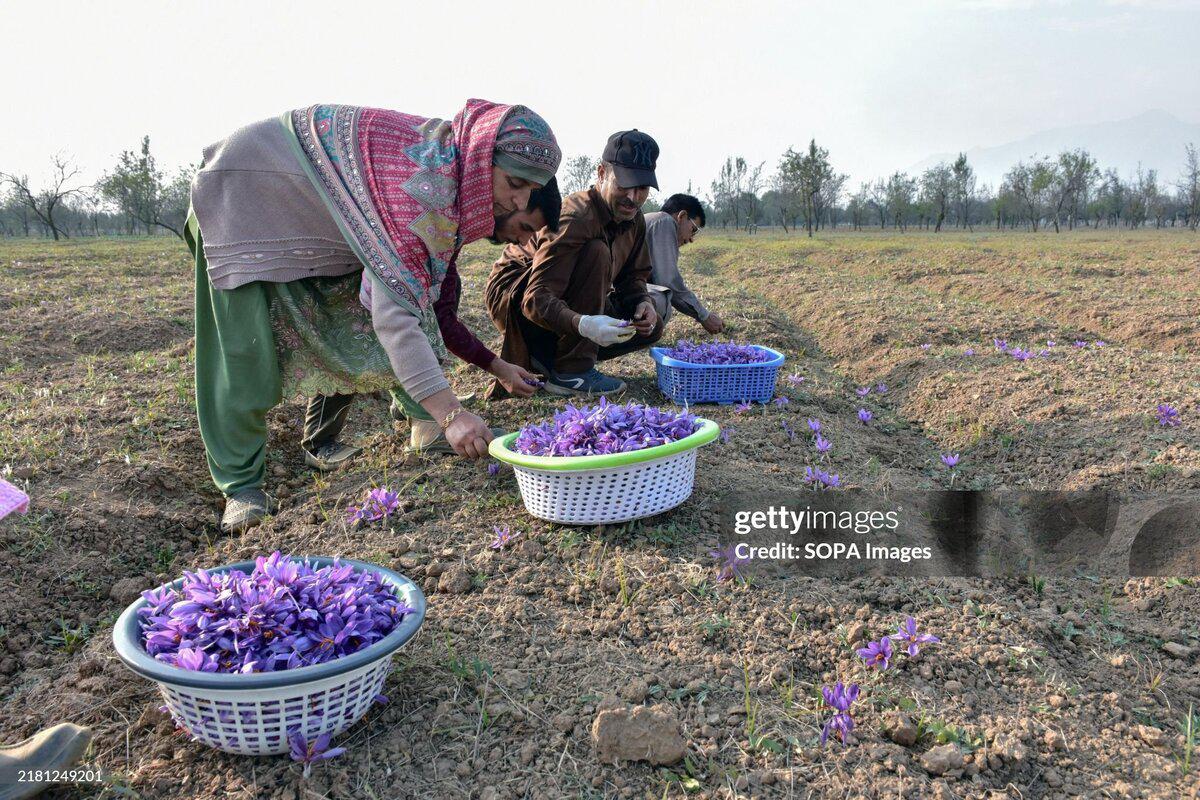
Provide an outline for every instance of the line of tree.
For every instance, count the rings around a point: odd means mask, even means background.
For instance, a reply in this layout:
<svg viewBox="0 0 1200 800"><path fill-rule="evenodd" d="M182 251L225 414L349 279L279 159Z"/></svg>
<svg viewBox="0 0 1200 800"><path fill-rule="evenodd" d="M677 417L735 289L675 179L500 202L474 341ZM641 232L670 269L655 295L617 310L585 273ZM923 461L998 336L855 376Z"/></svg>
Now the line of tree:
<svg viewBox="0 0 1200 800"><path fill-rule="evenodd" d="M81 180L81 171L71 158L61 153L53 157L50 177L39 186L32 184L27 173L0 173L0 236L40 236L57 240L74 236L127 235L151 235L168 232L181 238L189 201L190 184L198 167L186 164L169 175L159 167L150 149L150 138L145 136L138 149L122 151L113 167L90 185Z"/></svg>
<svg viewBox="0 0 1200 800"><path fill-rule="evenodd" d="M804 229L809 236L823 228L917 228L941 231L944 227L1014 229L1097 227L1200 227L1200 154L1194 144L1185 144L1183 169L1174 184L1164 184L1153 168L1122 178L1115 169L1101 170L1097 160L1083 148L1017 162L995 188L979 183L965 153L912 176L902 172L861 184L853 193L846 188L847 176L836 172L827 149L811 140L806 149L789 148L781 157L772 176L764 175L765 161L755 165L736 155L725 159L704 198L709 225L754 231L762 224L779 225L786 231ZM158 166L146 135L137 149L121 152L115 165L93 184L86 184L73 160L61 154L53 158L49 178L36 187L25 173L0 172L0 236L40 236L57 240L73 236L183 234L190 184L198 167L189 164L168 174ZM559 175L564 194L586 188L594 178L597 160L580 154L565 160ZM689 182L685 192L698 195Z"/></svg>
<svg viewBox="0 0 1200 800"><path fill-rule="evenodd" d="M785 231L804 229L809 236L823 228L893 228L903 231L911 227L940 231L947 227L970 229L988 225L1000 229L1073 229L1078 226L1174 227L1180 225L1196 230L1200 225L1200 157L1194 144L1185 144L1183 170L1174 184L1164 184L1155 170L1138 168L1133 175L1122 178L1116 169L1101 170L1097 160L1085 149L1066 150L1055 157L1032 157L1014 164L996 188L980 183L965 154L960 153L954 161L938 163L917 176L900 172L862 184L854 191L847 190L847 175L836 172L827 149L812 141L804 150L788 149L779 160L774 176L763 178L763 164L752 168L742 157L731 156L723 163L704 200L709 224L753 231L761 224L780 225Z"/></svg>

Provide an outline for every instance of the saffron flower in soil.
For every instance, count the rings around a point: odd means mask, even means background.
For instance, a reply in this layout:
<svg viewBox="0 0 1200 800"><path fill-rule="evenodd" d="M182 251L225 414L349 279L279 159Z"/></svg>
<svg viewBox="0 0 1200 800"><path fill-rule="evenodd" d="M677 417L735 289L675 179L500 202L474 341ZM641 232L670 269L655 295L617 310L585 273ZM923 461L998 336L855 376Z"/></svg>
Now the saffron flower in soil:
<svg viewBox="0 0 1200 800"><path fill-rule="evenodd" d="M887 638L901 645L907 644L906 652L911 657L917 656L919 651L919 645L929 643L937 643L941 641L939 637L930 634L918 632L916 620L909 615L899 628L897 633L891 635Z"/></svg>
<svg viewBox="0 0 1200 800"><path fill-rule="evenodd" d="M943 464L949 468L955 467L959 462L960 457L958 453L950 453L941 455L941 460Z"/></svg>
<svg viewBox="0 0 1200 800"><path fill-rule="evenodd" d="M777 396L772 402L776 405L781 408L787 406L790 401L788 397L784 396Z"/></svg>
<svg viewBox="0 0 1200 800"><path fill-rule="evenodd" d="M1174 427L1179 425L1181 421L1179 411L1169 404L1163 403L1157 406L1155 413L1158 421L1161 426Z"/></svg>
<svg viewBox="0 0 1200 800"><path fill-rule="evenodd" d="M873 417L872 412L864 408L860 408L857 413L858 420L864 424L869 423Z"/></svg>
<svg viewBox="0 0 1200 800"><path fill-rule="evenodd" d="M1096 340L1092 343L1094 347L1101 347L1101 348L1106 346L1106 342L1102 340Z"/></svg>
<svg viewBox="0 0 1200 800"><path fill-rule="evenodd" d="M492 549L499 550L508 546L520 536L520 532L513 533L508 525L501 525L493 526L494 539L489 546Z"/></svg>
<svg viewBox="0 0 1200 800"><path fill-rule="evenodd" d="M828 473L818 468L807 466L805 472L804 481L813 485L817 488L836 488L840 486L840 475Z"/></svg>
<svg viewBox="0 0 1200 800"><path fill-rule="evenodd" d="M999 338L994 338L993 343L996 349L1002 352L1006 352L1008 349L1008 345L1007 341Z"/></svg>
<svg viewBox="0 0 1200 800"><path fill-rule="evenodd" d="M737 432L735 427L730 426L721 429L719 437L723 444L728 444L733 433Z"/></svg>
<svg viewBox="0 0 1200 800"><path fill-rule="evenodd" d="M736 552L736 545L731 544L724 548L710 551L709 555L717 560L718 576L718 582L723 582L741 576L741 567L750 561L748 557L739 557Z"/></svg>
<svg viewBox="0 0 1200 800"><path fill-rule="evenodd" d="M871 387L867 386L856 388L855 393L860 397L865 397L871 393Z"/></svg>
<svg viewBox="0 0 1200 800"><path fill-rule="evenodd" d="M926 351L930 349L931 345L930 343L923 343L920 347L921 351Z"/></svg>
<svg viewBox="0 0 1200 800"><path fill-rule="evenodd" d="M318 761L330 759L345 753L344 747L329 748L330 733L321 734L314 742L310 743L304 737L299 727L294 727L289 731L288 738L290 749L290 755L293 760L303 764L303 777L307 779L310 774L312 764Z"/></svg>
<svg viewBox="0 0 1200 800"><path fill-rule="evenodd" d="M765 362L773 359L770 354L753 346L724 342L693 343L688 340L680 340L674 347L667 350L664 354L673 359L691 364L718 365L748 364Z"/></svg>
<svg viewBox="0 0 1200 800"><path fill-rule="evenodd" d="M139 625L147 653L163 663L190 670L225 673L273 672L327 662L354 653L386 637L412 610L377 573L336 562L316 570L307 562L292 561L277 551L268 557L258 557L249 576L238 569L222 573L186 572L180 589L156 589L141 594L148 604L138 610Z"/></svg>
<svg viewBox="0 0 1200 800"><path fill-rule="evenodd" d="M1029 359L1032 354L1028 351L1024 350L1019 347L1015 347L1008 351L1011 356L1017 360L1022 362Z"/></svg>
<svg viewBox="0 0 1200 800"><path fill-rule="evenodd" d="M606 398L601 398L598 405L578 408L569 404L550 420L524 427L514 441L514 450L525 455L554 456L580 456L632 452L673 442L694 434L700 426L694 415L685 410L679 412L631 403L622 405L610 403Z"/></svg>
<svg viewBox="0 0 1200 800"><path fill-rule="evenodd" d="M838 681L833 688L827 686L822 688L822 693L826 706L837 712L824 724L820 737L820 741L823 746L831 734L836 734L839 740L844 744L849 740L854 727L854 721L850 712L850 707L859 696L860 688L858 684L852 684L848 687L844 686L842 682Z"/></svg>
<svg viewBox="0 0 1200 800"><path fill-rule="evenodd" d="M500 470L500 463L492 461L494 462L489 463L487 469L489 476L494 476L498 474Z"/></svg>
<svg viewBox="0 0 1200 800"><path fill-rule="evenodd" d="M814 444L817 451L822 454L828 453L832 448L832 443L819 434L815 438Z"/></svg>
<svg viewBox="0 0 1200 800"><path fill-rule="evenodd" d="M967 347L964 351L964 355L969 356L975 355L975 350L971 347Z"/></svg>
<svg viewBox="0 0 1200 800"><path fill-rule="evenodd" d="M807 424L810 429L813 433L818 433L821 429L821 424L818 419L812 418L807 419Z"/></svg>
<svg viewBox="0 0 1200 800"><path fill-rule="evenodd" d="M875 391L879 394L885 394L889 391L887 384L883 383L878 383L875 388Z"/></svg>
<svg viewBox="0 0 1200 800"><path fill-rule="evenodd" d="M748 412L752 409L752 404L748 401L742 401L734 406L734 412L737 414L742 414Z"/></svg>
<svg viewBox="0 0 1200 800"><path fill-rule="evenodd" d="M865 662L867 667L882 670L888 669L893 655L893 651L890 638L884 637L878 641L869 643L865 648L860 648L856 652Z"/></svg>
<svg viewBox="0 0 1200 800"><path fill-rule="evenodd" d="M806 380L805 376L801 375L798 373L789 374L786 379L791 386L798 386Z"/></svg>
<svg viewBox="0 0 1200 800"><path fill-rule="evenodd" d="M364 522L373 522L385 519L397 511L400 504L399 494L391 491L386 487L381 487L370 490L361 506L350 506L346 509L349 523Z"/></svg>
<svg viewBox="0 0 1200 800"><path fill-rule="evenodd" d="M1072 345L1077 348L1083 348L1087 346L1087 342L1083 340L1075 340Z"/></svg>

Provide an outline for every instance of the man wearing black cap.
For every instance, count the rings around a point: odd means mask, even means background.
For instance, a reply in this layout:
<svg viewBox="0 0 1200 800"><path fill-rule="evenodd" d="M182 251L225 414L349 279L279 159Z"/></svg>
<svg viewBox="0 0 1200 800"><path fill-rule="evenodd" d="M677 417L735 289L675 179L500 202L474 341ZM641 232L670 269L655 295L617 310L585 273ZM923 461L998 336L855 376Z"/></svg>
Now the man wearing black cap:
<svg viewBox="0 0 1200 800"><path fill-rule="evenodd" d="M564 396L616 393L626 388L624 382L598 372L596 362L646 347L659 339L663 328L645 287L651 271L642 207L651 187L658 188L654 170L660 149L654 139L636 129L613 134L606 145L594 186L564 198L559 231L541 230L528 245L509 245L492 269L486 291L489 313L503 336L502 359L543 374L547 391ZM503 387L493 383L491 396L504 396Z"/></svg>

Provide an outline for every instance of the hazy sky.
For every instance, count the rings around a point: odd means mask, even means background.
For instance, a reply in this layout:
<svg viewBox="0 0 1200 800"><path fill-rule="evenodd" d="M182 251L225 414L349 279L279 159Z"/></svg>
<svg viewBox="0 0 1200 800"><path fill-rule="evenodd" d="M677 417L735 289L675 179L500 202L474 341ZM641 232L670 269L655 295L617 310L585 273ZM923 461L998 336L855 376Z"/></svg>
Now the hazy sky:
<svg viewBox="0 0 1200 800"><path fill-rule="evenodd" d="M1009 2L1005 0L817 3L773 2L478 2L143 2L63 3L4 0L0 7L0 71L8 113L0 132L0 170L41 174L52 153L66 151L94 178L147 132L162 166L199 160L201 148L245 123L317 101L376 105L428 116L451 117L469 96L529 105L550 121L566 153L599 154L608 133L634 126L655 135L662 148L658 175L663 191L683 190L689 178L706 187L726 155L739 154L772 170L782 150L814 137L831 151L835 166L856 180L906 167L930 154L1000 144L1043 129L1120 118L1157 108L1200 123L1200 2Z"/></svg>

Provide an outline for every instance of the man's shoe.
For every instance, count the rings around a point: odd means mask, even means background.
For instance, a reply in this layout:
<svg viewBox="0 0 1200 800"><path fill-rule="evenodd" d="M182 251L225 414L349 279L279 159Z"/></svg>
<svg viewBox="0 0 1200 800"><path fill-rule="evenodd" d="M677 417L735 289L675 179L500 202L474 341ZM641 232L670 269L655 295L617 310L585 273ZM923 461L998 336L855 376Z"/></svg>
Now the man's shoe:
<svg viewBox="0 0 1200 800"><path fill-rule="evenodd" d="M0 800L15 800L32 797L48 786L48 782L25 778L21 773L54 772L67 770L76 765L85 753L92 738L91 729L70 723L62 723L41 731L17 744L0 747Z"/></svg>
<svg viewBox="0 0 1200 800"><path fill-rule="evenodd" d="M604 395L619 393L626 389L626 384L621 380L605 375L594 368L587 372L577 373L551 372L545 378L545 389L550 393L561 396Z"/></svg>
<svg viewBox="0 0 1200 800"><path fill-rule="evenodd" d="M305 451L304 460L307 465L322 472L327 472L335 470L360 453L362 448L350 446L339 442L333 441L319 447L315 452Z"/></svg>
<svg viewBox="0 0 1200 800"><path fill-rule="evenodd" d="M259 524L267 516L276 510L277 506L275 500L260 489L254 488L243 490L227 499L221 523L221 530L226 533L241 533L250 528Z"/></svg>
<svg viewBox="0 0 1200 800"><path fill-rule="evenodd" d="M392 419L398 422L403 422L408 420L408 415L394 400L390 403L389 412ZM474 401L476 396L474 392L463 395L458 395L456 398L461 405L466 406Z"/></svg>

